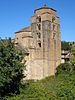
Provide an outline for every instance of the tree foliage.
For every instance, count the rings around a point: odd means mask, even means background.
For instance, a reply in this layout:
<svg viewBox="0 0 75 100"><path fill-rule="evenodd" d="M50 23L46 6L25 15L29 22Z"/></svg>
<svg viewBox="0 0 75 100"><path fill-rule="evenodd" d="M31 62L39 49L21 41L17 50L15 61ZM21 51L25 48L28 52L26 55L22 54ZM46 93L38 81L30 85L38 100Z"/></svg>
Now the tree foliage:
<svg viewBox="0 0 75 100"><path fill-rule="evenodd" d="M57 69L57 73L56 76L54 76L48 77L42 80L36 82L32 81L28 81L26 85L21 88L20 87L20 91L21 91L19 95L15 95L11 97L6 97L5 100L75 100L75 65L71 63L67 63L59 65Z"/></svg>
<svg viewBox="0 0 75 100"><path fill-rule="evenodd" d="M65 74L63 75L68 74L74 74L75 72L75 64L74 63L70 63L66 62L67 63L60 64L57 68L57 72L56 73L57 75L61 74Z"/></svg>
<svg viewBox="0 0 75 100"><path fill-rule="evenodd" d="M71 50L71 44L70 46L69 42L63 41L61 43L61 49L64 50Z"/></svg>
<svg viewBox="0 0 75 100"><path fill-rule="evenodd" d="M22 52L18 51L20 50L17 51L14 45L11 40L12 39L8 39L4 40L0 40L0 96L3 96L8 95L12 93L18 93L19 92L19 88L21 81L21 80L23 77L23 66L24 66L21 62L23 57L22 56Z"/></svg>
<svg viewBox="0 0 75 100"><path fill-rule="evenodd" d="M25 85L25 87L22 87L21 92L19 95L15 95L12 97L7 97L6 100L75 100L75 75L69 75L71 76L67 75L63 74L65 75L58 75L58 76L54 78L55 77L49 77L39 81L35 82L28 82L28 85Z"/></svg>
<svg viewBox="0 0 75 100"><path fill-rule="evenodd" d="M70 61L73 63L75 63L75 46L73 46L71 50L71 51L72 57L71 55Z"/></svg>
<svg viewBox="0 0 75 100"><path fill-rule="evenodd" d="M4 98L4 100L75 100L75 63L70 62L68 63L60 64L57 68L57 72L55 76L48 77L42 80L36 82L32 81L27 81L27 83L23 86L20 88L20 94L11 96L11 97L9 96ZM17 75L14 75L17 73L8 75L7 72L11 72L12 74L12 72L15 72L15 68L18 68L18 66L21 70L22 65L21 64L19 61L22 59L18 57L20 57L22 56L18 56L18 55L16 52L13 58L14 58L15 58L15 60L15 64L14 61L12 64L14 64L13 66L13 67L14 68L10 67L10 63L9 62L6 66L8 67L5 67L5 63L4 65L1 64L0 66L2 66L0 70L1 70L1 73L4 69L5 70L4 72L5 74L2 75L4 81L4 83L3 82L2 85L3 85L5 83L4 87L8 84L8 90L11 90L9 89L11 88L13 90L15 89L16 91L16 88L13 89L12 87L13 85L10 87L10 85L12 84L9 84L10 83L12 83L10 82L17 84L15 83L19 81L13 82L15 81L13 81ZM8 52L6 53L2 53L2 54L6 54L8 55L12 53L10 53L11 49L9 51L9 49L4 50L4 49L1 51L0 52L5 52L8 50ZM8 69L6 68L12 69L14 70L10 71L12 70L8 71ZM0 90L1 90L1 86L2 88L3 90L3 87L2 87L0 82ZM5 48L5 46L3 47L1 43L0 45L2 49L2 47ZM14 85L14 87L17 86L19 87L19 85ZM4 58L3 60L0 60L0 61L4 62ZM9 76L7 77L8 78L4 77L3 76L7 76ZM3 41L2 43L6 44L6 42L4 43ZM14 50L12 50L15 52L15 47L14 49ZM10 61L11 63L12 59L11 61L9 60L6 61ZM10 79L9 77L10 75L11 77ZM4 88L5 89L6 92L7 89ZM6 59L5 56L3 57ZM11 59L11 56L9 56L10 58ZM3 58L2 56L0 59ZM21 65L20 68L19 65L20 65ZM19 76L21 74L20 72ZM18 76L17 78L19 78ZM1 81L1 77L0 79ZM0 54L1 56L1 53ZM18 58L16 58L15 57L16 57Z"/></svg>
<svg viewBox="0 0 75 100"><path fill-rule="evenodd" d="M75 57L75 45L73 48L72 46L71 52Z"/></svg>

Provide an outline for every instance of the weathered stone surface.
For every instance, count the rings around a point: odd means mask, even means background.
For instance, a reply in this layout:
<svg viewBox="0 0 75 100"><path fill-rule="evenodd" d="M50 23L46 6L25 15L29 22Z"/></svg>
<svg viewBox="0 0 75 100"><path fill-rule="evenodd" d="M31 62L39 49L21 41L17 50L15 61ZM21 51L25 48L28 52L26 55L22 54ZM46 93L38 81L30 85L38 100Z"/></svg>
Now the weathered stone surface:
<svg viewBox="0 0 75 100"><path fill-rule="evenodd" d="M53 9L45 6L45 7L40 8L35 10L35 14L32 18L32 22L30 27L22 29L22 32L21 30L17 32L16 33L15 42L18 46L19 43L22 47L27 49L29 54L25 59L27 60L26 65L27 65L26 67L26 71L24 73L28 74L27 75L25 79L34 79L39 80L48 76L53 75L55 74L56 68L61 62L61 45L60 28L60 24L59 17L56 16L56 10Z"/></svg>

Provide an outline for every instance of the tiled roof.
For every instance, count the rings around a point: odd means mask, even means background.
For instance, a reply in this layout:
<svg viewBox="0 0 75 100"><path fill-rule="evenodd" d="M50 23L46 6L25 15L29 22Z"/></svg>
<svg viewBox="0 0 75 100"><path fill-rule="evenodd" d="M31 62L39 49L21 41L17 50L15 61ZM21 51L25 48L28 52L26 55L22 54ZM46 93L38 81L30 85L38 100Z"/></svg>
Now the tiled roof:
<svg viewBox="0 0 75 100"><path fill-rule="evenodd" d="M27 27L26 27L16 32L16 33L23 32L31 32L31 26Z"/></svg>
<svg viewBox="0 0 75 100"><path fill-rule="evenodd" d="M56 10L45 5L44 6L35 10L34 13L38 10L43 9L50 9L56 12Z"/></svg>

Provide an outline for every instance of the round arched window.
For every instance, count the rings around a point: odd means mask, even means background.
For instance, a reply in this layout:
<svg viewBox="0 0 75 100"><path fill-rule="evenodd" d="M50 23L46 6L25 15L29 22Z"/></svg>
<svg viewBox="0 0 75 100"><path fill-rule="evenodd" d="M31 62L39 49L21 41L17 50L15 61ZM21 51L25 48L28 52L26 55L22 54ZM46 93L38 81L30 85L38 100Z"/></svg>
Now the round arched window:
<svg viewBox="0 0 75 100"><path fill-rule="evenodd" d="M52 22L54 22L55 21L55 17L52 17Z"/></svg>

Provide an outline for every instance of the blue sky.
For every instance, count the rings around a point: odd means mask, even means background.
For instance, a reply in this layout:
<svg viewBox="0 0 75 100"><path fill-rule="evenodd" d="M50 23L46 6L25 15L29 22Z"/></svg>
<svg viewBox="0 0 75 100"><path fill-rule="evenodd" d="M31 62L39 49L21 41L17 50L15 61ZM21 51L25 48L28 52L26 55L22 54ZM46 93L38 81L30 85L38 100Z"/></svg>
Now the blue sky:
<svg viewBox="0 0 75 100"><path fill-rule="evenodd" d="M1 38L10 37L14 38L15 36L15 32L26 26L29 26L31 22L31 16L35 15L34 14L34 10L38 8L43 6L46 2L46 5L53 8L57 10L57 16L60 16L61 32L61 36L62 40L69 41L75 41L75 0L0 0L0 36Z"/></svg>

